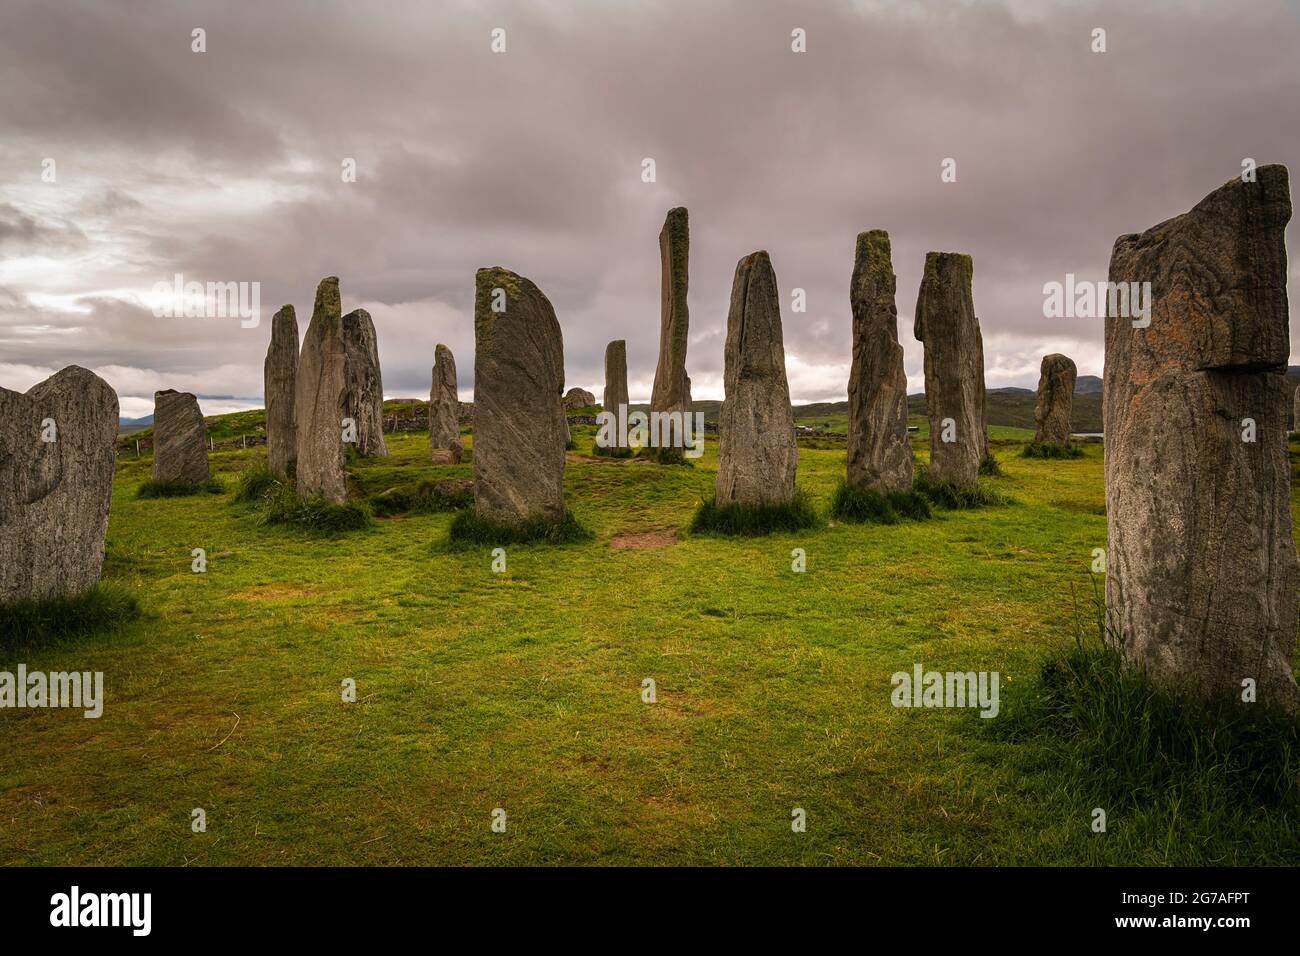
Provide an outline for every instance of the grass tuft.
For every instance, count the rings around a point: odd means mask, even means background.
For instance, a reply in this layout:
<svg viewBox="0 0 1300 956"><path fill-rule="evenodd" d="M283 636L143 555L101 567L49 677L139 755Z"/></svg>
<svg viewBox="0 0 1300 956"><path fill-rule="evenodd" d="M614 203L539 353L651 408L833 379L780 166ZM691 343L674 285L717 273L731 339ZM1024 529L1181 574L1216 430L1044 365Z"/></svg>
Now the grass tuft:
<svg viewBox="0 0 1300 956"><path fill-rule="evenodd" d="M270 469L267 465L262 464L246 469L240 473L233 500L237 502L261 502L267 494L280 484L280 479Z"/></svg>
<svg viewBox="0 0 1300 956"><path fill-rule="evenodd" d="M602 446L597 442L593 444L591 455L595 456L624 459L633 457L634 452L630 447Z"/></svg>
<svg viewBox="0 0 1300 956"><path fill-rule="evenodd" d="M373 523L370 507L363 502L350 501L343 504L337 504L321 496L301 499L291 487L278 482L275 487L267 491L264 497L265 508L260 521L265 525L283 525L295 527L317 533L332 534L370 527Z"/></svg>
<svg viewBox="0 0 1300 956"><path fill-rule="evenodd" d="M467 488L449 493L439 488L439 482L426 480L416 485L405 485L391 488L369 499L369 503L374 516L388 517L400 514L431 514L452 511L474 506L473 489Z"/></svg>
<svg viewBox="0 0 1300 956"><path fill-rule="evenodd" d="M140 617L140 606L134 594L121 586L101 582L82 593L39 600L23 600L0 606L0 647L7 649L44 645L78 637L111 632Z"/></svg>
<svg viewBox="0 0 1300 956"><path fill-rule="evenodd" d="M990 452L981 462L978 471L979 475L987 477L1005 477L1005 473L996 458L995 459Z"/></svg>
<svg viewBox="0 0 1300 956"><path fill-rule="evenodd" d="M757 505L743 505L736 502L718 503L716 497L702 501L693 518L689 529L690 533L698 535L753 536L802 530L816 526L818 522L816 513L807 495L797 488L790 501L778 503Z"/></svg>
<svg viewBox="0 0 1300 956"><path fill-rule="evenodd" d="M191 496L205 493L212 494L222 494L225 490L224 484L215 477L211 477L204 482L196 483L147 480L140 485L136 493L136 499L150 499Z"/></svg>
<svg viewBox="0 0 1300 956"><path fill-rule="evenodd" d="M953 510L959 510L1015 504L1015 500L997 490L981 485L969 488L956 485L950 482L938 482L930 480L927 469L923 466L919 466L914 481L914 492L922 496L935 506Z"/></svg>
<svg viewBox="0 0 1300 956"><path fill-rule="evenodd" d="M572 512L566 510L563 518L558 520L537 514L520 524L507 524L483 517L472 509L460 511L452 521L449 531L449 542L455 548L525 544L549 544L554 545L575 543L593 539L593 533L580 524Z"/></svg>
<svg viewBox="0 0 1300 956"><path fill-rule="evenodd" d="M915 520L929 519L932 515L929 502L921 495L914 491L896 492L884 495L873 489L855 487L842 480L833 495L830 513L833 518L850 523L867 523L894 524L904 518Z"/></svg>
<svg viewBox="0 0 1300 956"><path fill-rule="evenodd" d="M1232 699L1212 704L1151 681L1146 675L1124 664L1118 641L1108 640L1099 597L1096 626L1081 628L1072 647L1046 660L1036 680L1007 702L1000 720L986 722L987 730L999 739L1040 748L1066 793L1084 794L1082 813L1097 805L1106 809L1109 828L1128 827L1121 837L1143 847L1160 840L1173 841L1182 860L1191 852L1196 862L1219 862L1233 846L1251 846L1257 864L1293 861L1300 828L1300 717L1260 703L1243 704Z"/></svg>
<svg viewBox="0 0 1300 956"><path fill-rule="evenodd" d="M1072 444L1061 445L1053 443L1028 442L1021 453L1021 457L1043 459L1075 459L1083 456L1083 450Z"/></svg>

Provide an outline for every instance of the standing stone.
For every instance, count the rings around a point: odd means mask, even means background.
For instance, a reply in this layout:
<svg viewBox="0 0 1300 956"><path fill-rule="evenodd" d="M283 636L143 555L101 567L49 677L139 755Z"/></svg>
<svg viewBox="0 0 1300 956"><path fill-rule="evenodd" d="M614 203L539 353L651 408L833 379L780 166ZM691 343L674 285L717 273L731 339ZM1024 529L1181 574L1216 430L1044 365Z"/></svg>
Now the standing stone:
<svg viewBox="0 0 1300 956"><path fill-rule="evenodd" d="M1073 399L1077 376L1076 364L1065 355L1054 353L1043 356L1035 406L1035 417L1036 425L1035 442L1067 446L1069 442Z"/></svg>
<svg viewBox="0 0 1300 956"><path fill-rule="evenodd" d="M1106 321L1103 402L1108 540L1106 592L1108 623L1129 665L1206 698L1240 700L1249 679L1260 701L1296 708L1300 695L1289 665L1297 638L1297 556L1289 504L1290 480L1285 431L1289 390L1285 377L1289 345L1285 228L1292 212L1285 166L1259 166L1255 182L1230 181L1185 213L1139 234L1120 236L1114 245L1109 274L1111 283L1150 283L1150 318L1125 318L1111 302Z"/></svg>
<svg viewBox="0 0 1300 956"><path fill-rule="evenodd" d="M562 400L564 377L562 333L550 301L530 280L501 267L480 269L476 274L473 475L476 512L482 517L504 524L517 524L537 514L556 521L565 515L562 481L564 469L567 426Z"/></svg>
<svg viewBox="0 0 1300 956"><path fill-rule="evenodd" d="M294 408L298 362L299 341L295 310L292 305L285 305L273 317L271 338L264 364L264 393L268 467L273 474L284 477L288 474L296 459L296 441Z"/></svg>
<svg viewBox="0 0 1300 956"><path fill-rule="evenodd" d="M630 413L627 408L629 401L626 361L626 340L615 340L608 343L605 353L604 364L605 385L602 397L602 410L613 416L615 422L624 421ZM612 429L614 440L606 447L615 448L627 448L622 427L616 427Z"/></svg>
<svg viewBox="0 0 1300 956"><path fill-rule="evenodd" d="M979 466L987 456L987 442L982 337L973 306L972 287L973 267L970 255L930 251L927 256L914 317L914 337L924 344L925 393L930 433L929 479L968 488L976 486Z"/></svg>
<svg viewBox="0 0 1300 956"><path fill-rule="evenodd" d="M892 268L890 240L887 231L875 230L858 234L850 294L853 322L853 353L849 387L847 475L849 485L888 494L911 489L913 478L913 457L908 438L907 380L904 368L904 352L897 339L896 279Z"/></svg>
<svg viewBox="0 0 1300 956"><path fill-rule="evenodd" d="M689 235L688 212L683 206L669 211L659 237L661 260L661 320L659 353L650 403L651 412L689 412L689 382L685 366L688 341L689 317L687 302L688 282ZM674 435L674 442L680 445L681 436Z"/></svg>
<svg viewBox="0 0 1300 956"><path fill-rule="evenodd" d="M346 501L345 458L342 425L346 379L346 349L343 334L338 277L326 277L318 285L312 318L302 344L296 386L295 411L297 426L297 448L296 481L298 494L304 498L320 495L338 504Z"/></svg>
<svg viewBox="0 0 1300 956"><path fill-rule="evenodd" d="M152 477L155 482L198 484L206 482L210 477L205 422L196 398L193 394L169 390L156 391L153 427L153 450Z"/></svg>
<svg viewBox="0 0 1300 956"><path fill-rule="evenodd" d="M459 405L456 368L453 354L447 346L438 343L435 350L435 363L432 370L432 382L429 407L429 445L432 459L435 464L455 464L461 461L463 450L458 421L458 411Z"/></svg>
<svg viewBox="0 0 1300 956"><path fill-rule="evenodd" d="M356 449L363 457L381 457L389 455L383 435L383 387L377 347L377 335L370 315L365 309L357 309L343 317L342 326L346 357L346 381L343 417L353 419L356 424Z"/></svg>
<svg viewBox="0 0 1300 956"><path fill-rule="evenodd" d="M620 407L630 404L627 380L626 349L626 340L615 340L608 343L605 353L604 366L605 385L602 397L602 409L617 415Z"/></svg>
<svg viewBox="0 0 1300 956"><path fill-rule="evenodd" d="M1300 431L1300 387L1296 388L1293 399L1292 431Z"/></svg>
<svg viewBox="0 0 1300 956"><path fill-rule="evenodd" d="M776 278L767 251L758 251L739 260L734 277L728 319L724 361L725 396L720 415L719 467L715 483L716 501L755 505L788 502L793 496L798 453L785 368L782 331Z"/></svg>
<svg viewBox="0 0 1300 956"><path fill-rule="evenodd" d="M0 388L0 603L81 593L98 582L103 560L114 471L119 408L116 393L102 379L83 368L69 365L23 394Z"/></svg>
<svg viewBox="0 0 1300 956"><path fill-rule="evenodd" d="M565 410L576 410L596 405L595 395L591 392L574 386L566 392L563 399Z"/></svg>

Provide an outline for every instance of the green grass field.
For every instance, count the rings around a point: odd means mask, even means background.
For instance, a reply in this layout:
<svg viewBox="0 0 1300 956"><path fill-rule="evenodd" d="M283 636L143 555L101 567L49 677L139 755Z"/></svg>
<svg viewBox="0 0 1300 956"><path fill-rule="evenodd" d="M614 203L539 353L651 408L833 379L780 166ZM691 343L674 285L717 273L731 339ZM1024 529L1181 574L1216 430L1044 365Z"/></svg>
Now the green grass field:
<svg viewBox="0 0 1300 956"><path fill-rule="evenodd" d="M823 524L811 531L753 539L691 538L683 530L713 485L717 442L690 468L570 454L564 482L569 508L596 536L578 545L509 547L505 574L492 573L489 549L449 550L450 513L379 519L373 529L329 537L259 524L254 509L231 502L239 471L265 461L263 448L211 456L227 493L137 501L151 461L124 455L117 471L104 576L137 594L145 616L117 633L44 648L4 649L5 665L105 672L105 716L42 710L0 712L0 864L1134 864L1298 862L1272 824L1216 833L1189 807L1110 807L1107 833L1092 833L1089 780L1061 766L1048 743L1000 740L974 711L892 708L890 675L921 662L926 669L1000 672L1003 711L1032 688L1045 658L1070 646L1092 612L1091 549L1106 545L1101 444L1086 444L1080 460L1028 460L1017 457L1030 432L997 428L992 447L1007 477L987 480L1016 503L888 526ZM351 465L364 494L431 477L469 477L470 465L428 466L424 433L387 436L393 457ZM798 481L823 516L845 465L843 447L801 448ZM207 549L207 573L191 572L192 548ZM191 832L191 809L206 810L207 832ZM807 572L791 571L793 548L806 549ZM807 832L791 832L793 809L806 810ZM341 682L355 679L357 702L341 702ZM657 703L642 702L643 679L655 680ZM492 811L507 811L506 832L492 832ZM574 427L580 453L595 430Z"/></svg>

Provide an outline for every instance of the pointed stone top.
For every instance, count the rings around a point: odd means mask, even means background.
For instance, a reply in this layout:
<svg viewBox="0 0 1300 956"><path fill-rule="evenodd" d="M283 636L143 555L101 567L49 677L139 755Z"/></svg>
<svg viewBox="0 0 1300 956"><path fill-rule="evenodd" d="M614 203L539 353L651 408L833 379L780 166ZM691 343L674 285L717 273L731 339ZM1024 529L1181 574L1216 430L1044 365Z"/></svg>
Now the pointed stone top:
<svg viewBox="0 0 1300 956"><path fill-rule="evenodd" d="M313 315L336 317L341 316L341 302L339 290L339 280L336 276L322 278L317 289L313 311Z"/></svg>

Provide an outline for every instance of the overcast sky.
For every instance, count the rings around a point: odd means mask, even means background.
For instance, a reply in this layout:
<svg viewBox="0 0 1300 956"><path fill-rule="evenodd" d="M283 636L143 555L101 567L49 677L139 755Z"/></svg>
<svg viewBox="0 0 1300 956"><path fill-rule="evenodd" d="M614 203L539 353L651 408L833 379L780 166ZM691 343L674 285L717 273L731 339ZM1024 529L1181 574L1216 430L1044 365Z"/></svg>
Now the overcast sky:
<svg viewBox="0 0 1300 956"><path fill-rule="evenodd" d="M1239 172L1243 158L1300 165L1300 7L1294 2L782 3L766 0L552 3L86 3L4 0L0 31L0 386L24 390L68 363L93 368L118 390L124 417L149 415L156 388L193 390L208 414L261 405L263 360L274 310L291 302L305 333L317 280L339 275L345 310L363 306L375 317L387 397L427 397L435 343L446 342L457 355L462 399L472 397L474 270L500 264L532 278L553 302L564 332L567 383L601 392L605 343L626 338L632 399L649 398L659 329L658 231L669 207L687 205L691 224L689 372L695 398L719 398L726 311L736 260L757 249L769 250L781 289L788 377L795 403L844 399L850 360L849 282L856 233L882 227L891 234L910 391L922 389L922 350L912 337L912 314L926 250L972 253L988 386L1035 386L1043 353L1065 351L1086 375L1102 373L1101 321L1043 318L1044 282L1104 278L1114 239L1180 213ZM149 292L179 272L189 281L260 282L261 324L243 329L238 318L155 318ZM1290 298L1300 295L1300 260L1291 255ZM793 288L806 289L807 312L790 311ZM506 29L506 53L491 52L491 30ZM1106 53L1090 52L1095 27L1106 29ZM807 53L791 52L793 29L806 30ZM956 159L957 182L941 182L941 162ZM643 158L656 160L657 182L642 182ZM206 30L206 53L191 51L194 28ZM357 182L342 182L342 163L355 158ZM57 179L41 180L51 158Z"/></svg>

